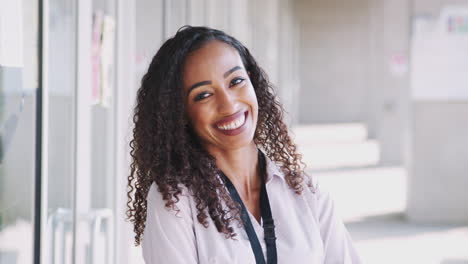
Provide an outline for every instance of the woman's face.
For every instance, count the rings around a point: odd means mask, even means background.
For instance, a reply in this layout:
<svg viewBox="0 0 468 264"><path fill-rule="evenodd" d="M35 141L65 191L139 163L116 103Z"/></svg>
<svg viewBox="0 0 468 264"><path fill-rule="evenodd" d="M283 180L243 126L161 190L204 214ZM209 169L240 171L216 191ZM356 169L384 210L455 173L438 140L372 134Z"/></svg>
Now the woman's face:
<svg viewBox="0 0 468 264"><path fill-rule="evenodd" d="M186 60L183 69L183 80L185 104L188 118L192 127L207 150L219 151L237 149L252 144L257 122L258 112L258 105L255 92L241 58L236 49L220 41L211 41L189 55Z"/></svg>

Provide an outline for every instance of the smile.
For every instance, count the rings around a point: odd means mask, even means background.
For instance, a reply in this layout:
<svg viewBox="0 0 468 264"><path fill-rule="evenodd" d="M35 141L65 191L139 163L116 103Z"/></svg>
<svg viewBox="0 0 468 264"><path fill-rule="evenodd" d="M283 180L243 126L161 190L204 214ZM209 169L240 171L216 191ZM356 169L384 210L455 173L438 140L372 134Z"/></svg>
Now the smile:
<svg viewBox="0 0 468 264"><path fill-rule="evenodd" d="M231 130L236 129L243 125L245 121L245 115L239 115L241 116L231 122L224 124L216 126L220 129L225 130Z"/></svg>
<svg viewBox="0 0 468 264"><path fill-rule="evenodd" d="M241 111L231 116L219 121L215 124L215 126L218 130L224 134L232 136L240 133L244 130L244 126L248 115L248 111L243 112Z"/></svg>

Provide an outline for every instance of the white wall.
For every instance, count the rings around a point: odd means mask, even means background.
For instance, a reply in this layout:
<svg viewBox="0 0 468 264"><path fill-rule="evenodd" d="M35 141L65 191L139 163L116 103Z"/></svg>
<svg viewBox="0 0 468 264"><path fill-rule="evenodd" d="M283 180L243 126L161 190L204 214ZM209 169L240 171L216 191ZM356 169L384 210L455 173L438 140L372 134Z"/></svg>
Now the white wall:
<svg viewBox="0 0 468 264"><path fill-rule="evenodd" d="M460 95L459 99L451 94L450 99L442 94L440 99L433 96L426 98L420 95L425 91L419 87L417 96L413 97L411 101L411 130L410 167L410 172L407 209L407 215L409 219L416 222L437 223L468 223L468 193L466 189L468 183L468 100ZM468 1L432 0L412 0L413 8L412 13L413 17L426 16L438 19L442 8L448 6L457 6L468 7ZM424 79L424 72L420 73L421 69L415 69L421 74ZM438 90L443 91L447 87L441 86ZM415 44L414 49L419 47ZM418 67L416 63L413 67Z"/></svg>

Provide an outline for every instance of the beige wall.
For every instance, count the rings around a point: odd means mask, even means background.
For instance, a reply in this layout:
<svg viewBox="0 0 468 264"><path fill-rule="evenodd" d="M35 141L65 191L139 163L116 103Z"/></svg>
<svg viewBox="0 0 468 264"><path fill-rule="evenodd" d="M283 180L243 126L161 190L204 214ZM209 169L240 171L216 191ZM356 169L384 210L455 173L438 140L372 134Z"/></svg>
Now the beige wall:
<svg viewBox="0 0 468 264"><path fill-rule="evenodd" d="M360 122L365 121L369 106L366 99L368 94L369 86L368 82L370 55L370 33L368 8L369 0L361 0L347 1L343 0L304 0L298 2L298 14L300 18L301 45L301 94L299 120L302 123L319 123Z"/></svg>

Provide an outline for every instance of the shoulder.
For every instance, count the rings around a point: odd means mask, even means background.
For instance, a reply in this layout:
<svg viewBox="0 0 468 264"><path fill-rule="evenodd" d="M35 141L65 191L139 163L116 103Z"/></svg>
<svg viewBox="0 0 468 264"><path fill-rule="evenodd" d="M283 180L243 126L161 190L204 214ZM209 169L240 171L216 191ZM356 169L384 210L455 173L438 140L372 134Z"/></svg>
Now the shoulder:
<svg viewBox="0 0 468 264"><path fill-rule="evenodd" d="M187 194L187 188L183 188L178 200L175 204L176 210L170 207L166 207L166 201L154 182L150 187L147 197L147 212L145 229L143 233L142 249L143 257L147 263L197 263L196 240L193 225L193 220L189 198Z"/></svg>
<svg viewBox="0 0 468 264"><path fill-rule="evenodd" d="M329 192L324 188L321 185L318 179L305 173L304 174L304 182L303 184L305 193L312 196L314 199L321 200L329 200L330 198Z"/></svg>
<svg viewBox="0 0 468 264"><path fill-rule="evenodd" d="M191 222L192 215L190 203L190 197L188 189L185 185L179 184L180 189L181 187L182 193L178 197L178 199L175 203L173 208L169 207L165 207L167 202L164 198L162 193L160 192L156 183L152 183L148 192L146 200L147 200L147 219L157 219L161 221L170 220L175 217L184 219L187 221Z"/></svg>
<svg viewBox="0 0 468 264"><path fill-rule="evenodd" d="M331 214L336 213L334 202L329 192L325 188L321 186L319 181L314 177L304 177L305 181L304 182L304 189L303 194L316 218L319 222L323 222L327 217L326 216Z"/></svg>
<svg viewBox="0 0 468 264"><path fill-rule="evenodd" d="M342 218L337 209L333 199L328 191L320 185L319 181L315 180L313 182L313 187L306 187L304 193L308 200L310 208L313 213L315 220L318 224L321 238L323 243L325 256L325 263L335 263L356 264L361 263L359 256L353 244L353 242L343 222Z"/></svg>
<svg viewBox="0 0 468 264"><path fill-rule="evenodd" d="M157 202L161 202L163 200L163 196L155 182L154 181L151 185L147 195L147 201ZM182 191L180 195L178 195L179 199L180 200L176 203L182 202L181 203L187 202L189 198L189 191L187 187L183 184L178 184L178 186L181 190Z"/></svg>

